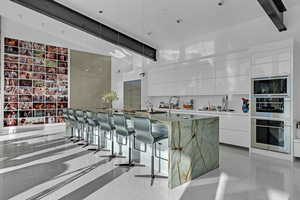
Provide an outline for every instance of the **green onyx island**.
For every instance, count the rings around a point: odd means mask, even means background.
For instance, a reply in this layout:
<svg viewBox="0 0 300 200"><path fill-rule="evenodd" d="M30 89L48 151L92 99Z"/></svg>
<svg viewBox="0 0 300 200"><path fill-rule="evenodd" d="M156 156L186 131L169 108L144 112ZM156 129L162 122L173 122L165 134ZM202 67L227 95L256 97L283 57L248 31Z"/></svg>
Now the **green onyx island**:
<svg viewBox="0 0 300 200"><path fill-rule="evenodd" d="M219 167L219 118L217 117L193 115L177 114L156 114L150 116L155 126L159 129L159 124L163 125L168 127L168 145L169 149L168 178L168 184L170 189L185 183Z"/></svg>

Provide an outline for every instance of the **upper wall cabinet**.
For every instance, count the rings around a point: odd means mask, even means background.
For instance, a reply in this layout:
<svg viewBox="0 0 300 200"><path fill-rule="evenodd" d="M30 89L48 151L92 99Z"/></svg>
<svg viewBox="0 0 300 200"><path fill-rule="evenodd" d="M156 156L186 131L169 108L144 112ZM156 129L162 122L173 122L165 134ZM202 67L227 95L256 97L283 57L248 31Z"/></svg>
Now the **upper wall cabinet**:
<svg viewBox="0 0 300 200"><path fill-rule="evenodd" d="M248 76L250 73L250 66L251 62L249 57L247 58L241 58L226 60L221 60L217 61L216 68L216 78L226 77L241 76Z"/></svg>
<svg viewBox="0 0 300 200"><path fill-rule="evenodd" d="M291 72L291 49L289 48L285 48L280 50L257 53L252 56L252 77L261 77L270 76L285 75L289 75Z"/></svg>

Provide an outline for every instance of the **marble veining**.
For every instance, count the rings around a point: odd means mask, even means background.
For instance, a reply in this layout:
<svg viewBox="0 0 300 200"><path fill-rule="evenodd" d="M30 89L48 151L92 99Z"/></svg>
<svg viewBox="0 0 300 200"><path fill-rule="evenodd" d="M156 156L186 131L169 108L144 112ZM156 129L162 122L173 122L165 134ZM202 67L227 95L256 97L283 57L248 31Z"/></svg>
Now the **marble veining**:
<svg viewBox="0 0 300 200"><path fill-rule="evenodd" d="M214 117L183 115L172 115L168 117L164 116L156 116L152 118L168 126L169 142L169 188L173 188L177 186L185 183L219 167L219 117Z"/></svg>

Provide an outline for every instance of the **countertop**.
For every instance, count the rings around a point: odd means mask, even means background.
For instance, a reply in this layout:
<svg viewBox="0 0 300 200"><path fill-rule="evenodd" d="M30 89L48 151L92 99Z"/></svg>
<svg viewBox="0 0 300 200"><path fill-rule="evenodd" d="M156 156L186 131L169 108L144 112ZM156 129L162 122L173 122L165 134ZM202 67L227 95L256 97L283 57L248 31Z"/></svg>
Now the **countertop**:
<svg viewBox="0 0 300 200"><path fill-rule="evenodd" d="M230 115L228 116L232 115L237 116L250 117L250 113L244 113L235 111L231 112L227 112L211 111L201 111L197 110L183 109L171 109L171 112L174 113L192 114L199 115L219 116ZM164 111L168 112L170 110L166 109L164 109L158 108L154 110Z"/></svg>
<svg viewBox="0 0 300 200"><path fill-rule="evenodd" d="M167 113L163 114L152 114L150 115L152 120L162 121L166 121L170 122L175 121L179 121L196 120L202 120L214 118L218 117L216 116L207 116L203 115L185 114L170 114Z"/></svg>

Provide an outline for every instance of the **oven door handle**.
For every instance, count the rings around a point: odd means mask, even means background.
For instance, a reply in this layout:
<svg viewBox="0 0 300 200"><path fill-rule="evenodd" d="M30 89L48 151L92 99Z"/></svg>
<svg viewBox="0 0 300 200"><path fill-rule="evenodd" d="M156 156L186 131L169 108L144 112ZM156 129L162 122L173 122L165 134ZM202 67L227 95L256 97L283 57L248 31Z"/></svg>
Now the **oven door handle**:
<svg viewBox="0 0 300 200"><path fill-rule="evenodd" d="M283 129L284 127L271 126L257 125L255 126L257 127L270 128Z"/></svg>

